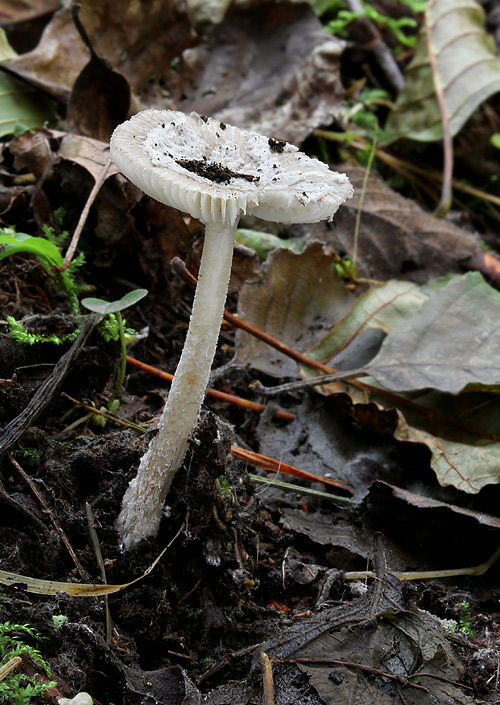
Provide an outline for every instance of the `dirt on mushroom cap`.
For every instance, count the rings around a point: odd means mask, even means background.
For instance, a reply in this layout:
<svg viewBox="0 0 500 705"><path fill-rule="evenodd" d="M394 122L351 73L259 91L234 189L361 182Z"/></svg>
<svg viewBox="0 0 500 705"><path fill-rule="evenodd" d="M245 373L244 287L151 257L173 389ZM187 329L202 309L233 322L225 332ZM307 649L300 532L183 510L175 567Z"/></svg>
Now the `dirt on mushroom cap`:
<svg viewBox="0 0 500 705"><path fill-rule="evenodd" d="M249 213L268 220L283 222L315 222L332 217L341 203L352 195L352 188L346 175L331 171L326 164L306 156L293 145L234 127L195 113L188 115L175 111L148 110L140 113L116 129L111 140L111 153L116 164L129 179L154 198L202 219L235 224L242 213Z"/></svg>

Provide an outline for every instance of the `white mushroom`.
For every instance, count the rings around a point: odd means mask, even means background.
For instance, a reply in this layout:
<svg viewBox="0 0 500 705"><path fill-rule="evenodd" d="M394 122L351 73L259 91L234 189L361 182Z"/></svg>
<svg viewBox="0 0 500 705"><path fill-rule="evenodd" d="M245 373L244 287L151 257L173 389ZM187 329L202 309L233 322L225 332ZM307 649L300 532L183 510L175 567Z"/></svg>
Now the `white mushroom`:
<svg viewBox="0 0 500 705"><path fill-rule="evenodd" d="M240 129L194 113L187 115L180 112L148 110L136 115L116 129L111 139L111 157L120 171L147 194L161 202L203 220L206 225L204 246L188 333L156 435L140 463L138 474L126 490L117 526L124 548L134 547L141 539L156 535L170 484L185 455L189 438L196 425L208 382L217 343L230 276L235 232L241 215L247 213L267 220L286 223L312 223L331 218L343 201L352 196L352 187L346 175L331 171L326 164L306 156L293 145Z"/></svg>

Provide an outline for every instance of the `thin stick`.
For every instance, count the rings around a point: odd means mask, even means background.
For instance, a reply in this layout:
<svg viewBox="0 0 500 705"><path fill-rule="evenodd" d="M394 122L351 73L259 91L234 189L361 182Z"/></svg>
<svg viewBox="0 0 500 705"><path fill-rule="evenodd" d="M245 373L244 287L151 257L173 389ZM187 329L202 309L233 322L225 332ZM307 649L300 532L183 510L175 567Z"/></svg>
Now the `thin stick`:
<svg viewBox="0 0 500 705"><path fill-rule="evenodd" d="M241 407L260 412L263 412L267 407L263 404L248 400L207 387L206 395ZM128 364L136 368L171 382L173 378L172 374L165 372L131 357L127 355L126 360ZM278 419L289 422L296 418L294 414L278 409L272 414Z"/></svg>
<svg viewBox="0 0 500 705"><path fill-rule="evenodd" d="M22 660L19 656L12 658L5 664L0 668L0 681L4 679Z"/></svg>
<svg viewBox="0 0 500 705"><path fill-rule="evenodd" d="M86 511L88 526L95 557L101 572L101 577L104 584L107 584L107 578L103 559L98 536L93 523L95 523L92 509L89 502L85 502ZM112 636L112 623L109 608L109 604L108 595L104 595L105 614L106 624L106 643L111 646Z"/></svg>
<svg viewBox="0 0 500 705"><path fill-rule="evenodd" d="M435 214L439 216L444 217L451 207L452 201L452 186L453 164L454 159L452 138L449 128L449 122L447 114L443 87L440 78L436 57L432 43L432 29L429 4L425 11L425 20L426 26L428 55L433 77L437 101L439 108L443 133L443 153L444 157L443 174L443 181L440 201L436 209Z"/></svg>
<svg viewBox="0 0 500 705"><path fill-rule="evenodd" d="M83 209L78 223L67 251L62 265L60 270L64 271L68 268L73 258L83 228L87 219L91 207L98 193L108 174L109 169L112 163L110 159L109 159L102 169L90 193L86 203Z"/></svg>
<svg viewBox="0 0 500 705"><path fill-rule="evenodd" d="M448 569L432 571L416 571L400 572L388 570L389 572L401 581L453 577L465 575L478 576L483 575L500 557L500 546L489 559L480 565L455 569ZM368 578L377 578L376 574L372 571L350 571L341 573L340 578L348 580L360 580Z"/></svg>
<svg viewBox="0 0 500 705"><path fill-rule="evenodd" d="M362 189L360 195L356 218L354 234L353 259L354 268L356 265L360 223L361 222L362 208L369 177L373 160L375 154L378 135L378 123L377 123L373 140L369 154L368 161L365 171L365 174L363 180Z"/></svg>
<svg viewBox="0 0 500 705"><path fill-rule="evenodd" d="M61 539L69 553L82 579L86 579L86 574L62 527L58 524L57 520L51 510L48 506L32 480L13 456L9 452L8 455L9 460L23 479L37 499L44 513L48 515L55 529L57 534Z"/></svg>
<svg viewBox="0 0 500 705"><path fill-rule="evenodd" d="M405 79L391 51L384 42L380 33L376 26L367 16L360 0L347 0L347 4L349 9L362 15L359 19L369 31L372 37L372 41L369 46L386 77L394 89L398 92L402 91L405 85Z"/></svg>
<svg viewBox="0 0 500 705"><path fill-rule="evenodd" d="M274 696L274 686L272 668L270 660L267 654L263 650L260 655L261 656L263 691L263 699L264 705L274 705L275 701Z"/></svg>
<svg viewBox="0 0 500 705"><path fill-rule="evenodd" d="M338 480L305 472L287 464L236 446L231 446L231 455L235 458L246 462L252 465L274 472L295 476L311 482L317 482L350 492L353 491L351 486Z"/></svg>

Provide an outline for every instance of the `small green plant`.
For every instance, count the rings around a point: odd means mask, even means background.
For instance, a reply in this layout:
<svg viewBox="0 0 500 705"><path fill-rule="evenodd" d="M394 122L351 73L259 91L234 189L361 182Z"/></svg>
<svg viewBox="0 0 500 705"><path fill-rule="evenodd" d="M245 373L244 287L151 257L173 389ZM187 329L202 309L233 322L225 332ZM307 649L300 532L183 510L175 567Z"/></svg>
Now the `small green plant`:
<svg viewBox="0 0 500 705"><path fill-rule="evenodd" d="M52 621L53 625L56 630L61 628L67 621L68 620L67 616L62 614L57 614L59 615L53 615L52 617Z"/></svg>
<svg viewBox="0 0 500 705"><path fill-rule="evenodd" d="M348 33L347 28L351 22L362 17L367 17L380 27L389 29L401 47L407 47L414 48L417 39L413 36L408 36L404 31L405 28L416 28L417 24L416 20L408 17L396 18L381 14L368 0L361 0L363 8L363 12L359 12L343 9L338 9L335 19L330 20L325 26L325 30L332 34L342 37L347 37ZM334 2L325 9L328 11L339 8L345 8L345 3L334 0ZM406 2L409 6L411 2Z"/></svg>
<svg viewBox="0 0 500 705"><path fill-rule="evenodd" d="M103 315L112 316L118 327L118 337L120 341L121 349L121 360L120 373L111 398L108 403L108 410L112 411L116 411L119 405L116 403L122 387L125 376L126 366L126 332L121 314L121 311L135 304L147 295L148 291L144 289L137 289L126 294L118 300L111 302L96 298L86 298L81 301L82 305L89 310ZM111 332L108 325L107 335L111 336Z"/></svg>
<svg viewBox="0 0 500 705"><path fill-rule="evenodd" d="M68 342L73 342L78 335L79 329L61 336L54 334L47 335L36 333L31 333L25 329L25 324L21 321L17 321L13 316L7 316L6 321L10 329L9 334L11 338L21 345L33 345L45 343L51 343L57 345L61 345Z"/></svg>
<svg viewBox="0 0 500 705"><path fill-rule="evenodd" d="M353 260L348 257L342 258L342 263L338 262L335 263L334 266L339 277L343 279L348 280L356 275L356 267ZM351 274L351 276L348 275Z"/></svg>
<svg viewBox="0 0 500 705"><path fill-rule="evenodd" d="M43 455L43 450L36 448L29 448L21 445L16 449L11 452L14 457L23 459L31 461L38 464L40 462Z"/></svg>
<svg viewBox="0 0 500 705"><path fill-rule="evenodd" d="M459 621L459 631L466 635L470 639L474 638L476 635L474 631L471 626L471 620L472 616L471 614L470 605L467 601L463 601L460 606Z"/></svg>
<svg viewBox="0 0 500 705"><path fill-rule="evenodd" d="M40 638L36 631L28 625L16 624L5 622L0 625L0 669L13 660L24 655L41 666L49 678L51 670L45 660L37 649L25 642L26 638L36 641ZM14 703L18 705L30 705L32 698L41 696L48 690L56 685L55 681L50 681L46 683L41 683L34 678L23 673L17 672L13 669L8 672L6 668L5 676L0 681L0 703Z"/></svg>
<svg viewBox="0 0 500 705"><path fill-rule="evenodd" d="M223 474L217 478L217 485L219 494L224 497L230 495L232 491L232 487L227 478Z"/></svg>
<svg viewBox="0 0 500 705"><path fill-rule="evenodd" d="M61 269L63 263L63 259L60 249L61 244L69 235L66 230L57 235L51 226L43 225L43 237L38 237L16 232L13 227L5 228L0 228L0 245L4 246L0 253L0 259L20 253L34 254L49 274L55 277L58 284L67 294L71 311L74 315L78 315L80 311L77 295L87 288L77 284L75 280L75 272L84 262L84 256L82 252L74 259L66 270Z"/></svg>

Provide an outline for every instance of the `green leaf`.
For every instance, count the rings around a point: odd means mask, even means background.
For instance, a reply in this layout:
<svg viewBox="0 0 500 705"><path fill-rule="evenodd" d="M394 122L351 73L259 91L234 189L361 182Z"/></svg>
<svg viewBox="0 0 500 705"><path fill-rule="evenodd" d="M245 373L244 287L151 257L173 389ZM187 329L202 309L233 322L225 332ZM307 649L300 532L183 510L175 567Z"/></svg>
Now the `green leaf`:
<svg viewBox="0 0 500 705"><path fill-rule="evenodd" d="M485 30L484 11L476 0L430 0L426 16L428 20L420 31L414 56L405 73L406 83L386 124L384 142L391 142L401 138L407 138L420 141L437 141L442 139L442 123L435 90L435 79L442 86L446 114L451 135L456 135L475 109L489 97L500 89L500 61L496 56L495 41ZM428 49L428 32L431 50L437 66L437 76L433 76Z"/></svg>
<svg viewBox="0 0 500 705"><path fill-rule="evenodd" d="M133 305L143 298L148 294L148 290L142 289L137 289L126 294L120 299L112 302L108 302L98 298L86 298L81 301L81 304L86 308L96 313L99 313L103 315L119 312Z"/></svg>
<svg viewBox="0 0 500 705"><path fill-rule="evenodd" d="M36 256L48 270L53 266L61 266L63 263L63 259L59 250L55 245L44 238L32 236L22 233L15 233L9 234L4 231L0 236L0 245L6 245L0 252L0 261L8 256L18 253L28 253Z"/></svg>
<svg viewBox="0 0 500 705"><path fill-rule="evenodd" d="M0 66L0 137L12 134L18 134L24 131L41 127L49 120L55 116L56 103L43 95L27 83L16 78L2 71ZM0 28L0 63L9 59L16 58L17 54L12 48L9 43L4 29Z"/></svg>
<svg viewBox="0 0 500 705"><path fill-rule="evenodd" d="M267 257L269 253L276 249L283 248L289 249L298 254L305 249L307 242L306 238L293 238L285 240L275 235L269 233L247 229L238 228L236 232L236 242L252 249L263 259Z"/></svg>

